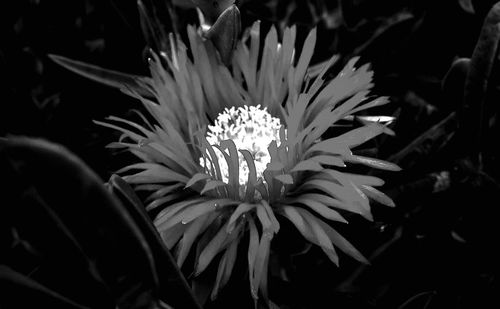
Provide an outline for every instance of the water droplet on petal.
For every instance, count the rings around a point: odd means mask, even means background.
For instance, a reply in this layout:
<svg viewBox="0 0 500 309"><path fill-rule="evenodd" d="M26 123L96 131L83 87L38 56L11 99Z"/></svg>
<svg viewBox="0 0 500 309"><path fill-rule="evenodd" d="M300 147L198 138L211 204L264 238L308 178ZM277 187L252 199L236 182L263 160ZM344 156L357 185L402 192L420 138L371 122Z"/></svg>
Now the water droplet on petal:
<svg viewBox="0 0 500 309"><path fill-rule="evenodd" d="M184 225L188 223L187 221L183 220L182 219L181 224L183 224Z"/></svg>
<svg viewBox="0 0 500 309"><path fill-rule="evenodd" d="M215 203L214 202L214 206L213 204L214 208L218 208L219 206L219 204Z"/></svg>

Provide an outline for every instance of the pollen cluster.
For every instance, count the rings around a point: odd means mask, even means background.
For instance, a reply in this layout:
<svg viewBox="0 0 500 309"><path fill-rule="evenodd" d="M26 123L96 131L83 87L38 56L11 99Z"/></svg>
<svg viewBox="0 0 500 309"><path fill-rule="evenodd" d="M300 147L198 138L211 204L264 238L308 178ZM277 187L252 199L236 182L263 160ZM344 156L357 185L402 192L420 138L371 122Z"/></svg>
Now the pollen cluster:
<svg viewBox="0 0 500 309"><path fill-rule="evenodd" d="M249 151L253 155L257 176L261 178L267 165L270 161L270 157L267 148L273 140L280 144L279 133L281 125L280 119L273 116L267 112L266 108L261 108L260 105L254 106L246 106L235 108L236 107L227 108L219 114L213 125L208 125L207 140L211 145L218 145L224 140L232 140L238 149L244 149ZM239 181L240 185L244 186L248 179L249 168L243 156L240 152L239 155ZM215 149L218 158L222 176L224 182L227 182L229 178L228 171L228 166L222 153L217 149ZM204 166L204 160L200 159L201 166Z"/></svg>

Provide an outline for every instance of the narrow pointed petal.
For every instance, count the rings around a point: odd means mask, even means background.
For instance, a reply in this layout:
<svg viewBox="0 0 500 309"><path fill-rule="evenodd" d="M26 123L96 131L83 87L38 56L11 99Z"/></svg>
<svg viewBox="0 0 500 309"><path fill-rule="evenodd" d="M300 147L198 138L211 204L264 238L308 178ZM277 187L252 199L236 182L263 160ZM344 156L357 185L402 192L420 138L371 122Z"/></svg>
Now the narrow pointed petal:
<svg viewBox="0 0 500 309"><path fill-rule="evenodd" d="M71 71L85 77L95 81L118 89L127 88L131 88L133 89L142 95L148 97L153 97L153 94L146 89L143 85L143 81L146 77L139 76L102 68L98 66L71 59L57 55L48 55L52 60L58 64Z"/></svg>

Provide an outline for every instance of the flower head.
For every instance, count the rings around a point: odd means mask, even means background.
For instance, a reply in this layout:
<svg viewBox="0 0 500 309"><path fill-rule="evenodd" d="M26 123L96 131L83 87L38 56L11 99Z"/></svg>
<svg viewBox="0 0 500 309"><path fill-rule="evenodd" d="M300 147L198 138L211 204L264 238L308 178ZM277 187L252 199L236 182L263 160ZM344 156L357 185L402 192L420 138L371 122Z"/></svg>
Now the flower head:
<svg viewBox="0 0 500 309"><path fill-rule="evenodd" d="M387 98L369 96L372 74L367 65L356 67L357 58L350 60L334 79L327 79L326 74L338 58L333 56L320 70L308 70L316 39L316 31L312 30L306 38L299 57L295 59L295 27L286 28L281 43L273 26L260 46L260 27L258 21L246 33L232 56L229 67L224 65L212 43L203 39L192 27L188 27L190 57L184 44L179 40L170 56L154 55L150 62L152 77L139 80L149 96L130 89L124 91L140 100L151 117L144 117L144 123L140 124L114 117L100 124L122 131L122 139L110 146L129 149L141 162L123 168L124 178L138 190L149 191L147 209L162 208L153 221L168 248L176 248L177 263L182 266L188 254L196 254L195 274L202 273L220 252L218 271L212 296L229 280L236 258L237 249L244 234L249 236L248 267L252 296L267 296L267 268L272 238L279 230L281 220L289 220L308 241L320 247L334 264L338 264L337 248L363 263L366 259L329 225L330 221L347 222L341 214L346 211L356 213L371 221L369 198L392 207L392 200L374 187L384 184L380 178L344 172L348 164L361 164L387 170L399 170L396 165L376 159L356 155L350 150L383 133L392 132L382 123L366 121L365 125L324 140L323 133L338 122L366 109L388 103ZM163 57L168 66L164 67L158 57Z"/></svg>
<svg viewBox="0 0 500 309"><path fill-rule="evenodd" d="M218 145L225 140L233 140L237 149L248 150L253 158L257 176L257 178L262 178L268 163L270 163L270 157L267 148L272 141L279 143L279 132L281 124L279 119L270 115L265 108L261 110L260 105L254 106L246 106L237 108L233 107L227 108L219 114L213 125L208 125L207 141L212 145ZM239 185L245 187L248 179L249 169L241 152L238 156L239 170ZM220 163L220 167L223 181L228 182L229 178L229 172L228 167L225 163L223 154L217 151L217 156ZM200 158L200 165L205 166L203 158Z"/></svg>

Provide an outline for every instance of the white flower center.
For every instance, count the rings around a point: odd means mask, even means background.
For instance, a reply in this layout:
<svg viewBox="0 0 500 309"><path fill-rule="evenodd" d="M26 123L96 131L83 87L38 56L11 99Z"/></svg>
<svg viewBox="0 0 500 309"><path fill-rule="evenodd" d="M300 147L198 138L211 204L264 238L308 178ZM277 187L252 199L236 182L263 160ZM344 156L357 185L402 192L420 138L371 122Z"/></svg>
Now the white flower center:
<svg viewBox="0 0 500 309"><path fill-rule="evenodd" d="M271 116L265 108L261 110L260 105L254 106L246 106L235 108L234 106L229 109L227 107L223 112L219 114L213 126L208 126L207 141L212 145L216 144L219 145L221 141L231 139L235 144L237 149L247 150L253 155L257 178L261 177L269 162L270 158L267 148L274 139L280 145L279 132L281 124L279 119ZM248 178L249 171L248 166L242 154L238 152L239 160L239 182L242 186L246 185ZM217 155L222 176L224 182L228 182L229 176L227 163L222 153L217 149L214 150ZM204 166L204 159L200 158L201 165Z"/></svg>

